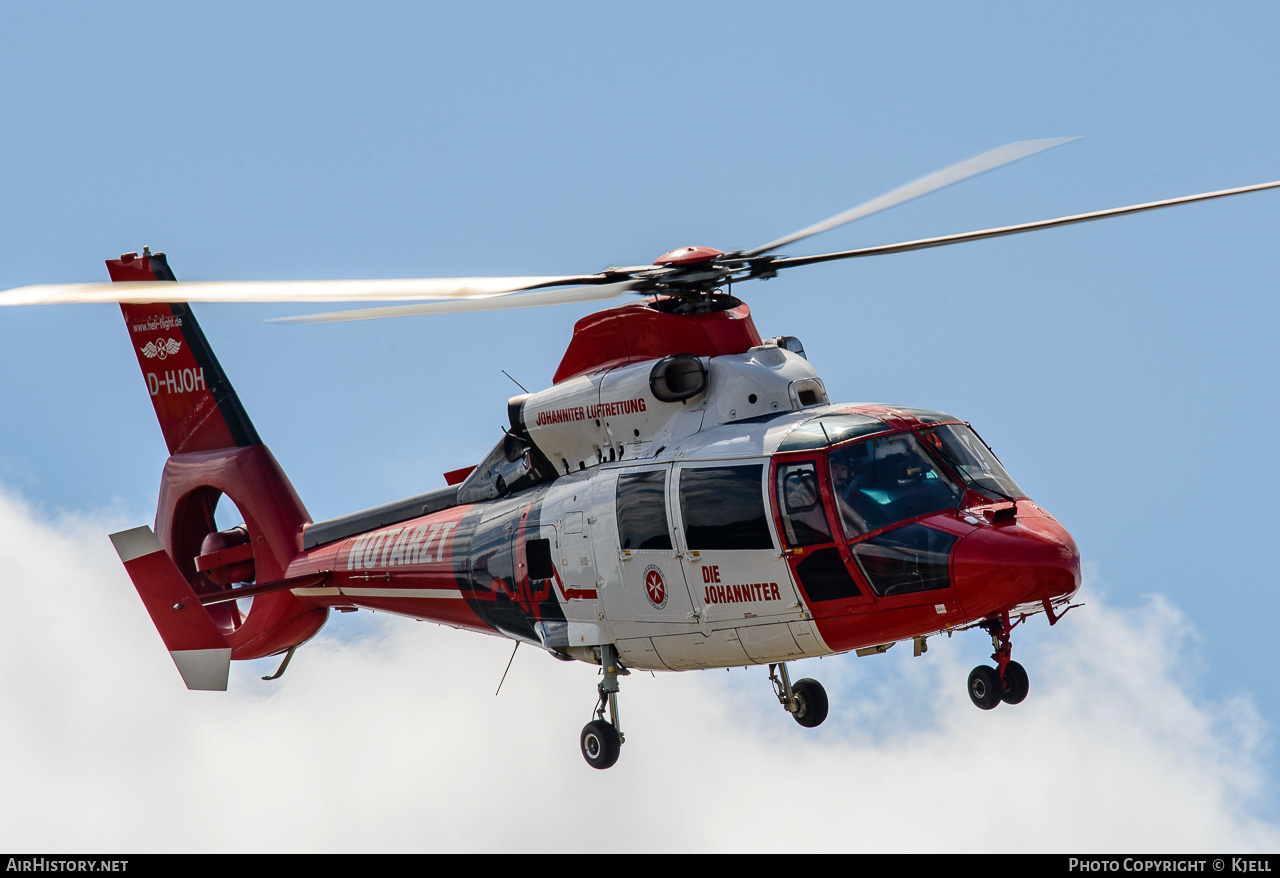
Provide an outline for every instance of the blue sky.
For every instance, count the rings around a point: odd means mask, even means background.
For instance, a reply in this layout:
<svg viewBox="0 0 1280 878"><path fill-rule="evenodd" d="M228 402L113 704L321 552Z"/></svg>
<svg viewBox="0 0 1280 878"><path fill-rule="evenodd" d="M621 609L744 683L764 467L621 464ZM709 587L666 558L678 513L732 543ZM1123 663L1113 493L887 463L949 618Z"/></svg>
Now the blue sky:
<svg viewBox="0 0 1280 878"><path fill-rule="evenodd" d="M938 642L925 658L829 659L811 670L833 689L833 720L807 739L774 706L762 671L634 679L626 716L637 724L616 770L587 778L573 742L592 698L593 678L521 649L501 698L490 696L508 656L503 643L379 616L336 619L275 689L243 670L222 702L183 692L105 540L107 530L150 521L165 449L115 307L6 308L0 322L0 487L11 609L5 666L42 683L0 681L12 711L0 735L29 756L0 762L0 775L34 802L22 829L0 830L9 847L161 849L173 841L103 819L101 809L56 822L56 802L140 779L137 807L163 825L156 801L217 800L216 782L246 752L225 743L262 737L338 781L285 790L317 801L358 791L370 802L423 801L462 754L474 807L498 808L514 775L537 780L545 803L586 809L600 791L671 809L693 779L745 803L769 801L768 760L815 784L847 771L849 795L823 797L826 847L853 849L911 847L854 801L892 799L932 777L954 781L927 822L939 849L1008 849L1009 828L955 819L996 793L965 787L965 772L1010 760L998 793L1019 800L1018 829L1042 849L1277 848L1277 596L1274 554L1277 228L1280 194L1265 193L1030 235L806 269L741 290L763 335L799 335L834 400L892 402L943 409L972 421L1023 487L1073 532L1084 554L1087 604L1052 630L1040 620L1019 630L1014 652L1029 668L1033 694L1021 708L981 714L962 702L964 674L988 652L976 633ZM952 163L1009 141L1065 135L1085 138L787 249L793 255L939 235L1279 179L1274 4L867 4L335 4L264 4L54 3L0 9L1 286L106 279L101 260L150 244L187 280L557 274L644 263L677 245L749 248ZM513 384L547 385L583 306L311 327L264 324L306 307L197 305L197 315L255 423L317 519L441 486L441 473L476 462L496 441ZM639 816L617 846L714 850L770 845L721 821L671 836ZM341 835L354 849L486 848L493 839L368 821ZM179 784L137 742L167 725L196 746ZM360 774L316 740L328 724L341 725L343 754L403 744L412 772L377 758ZM608 849L607 839L583 833L511 836L514 848ZM507 728L532 729L529 740L468 753L467 716L484 716L476 741ZM121 712L119 748L79 730L84 711ZM1150 827L1132 815L1211 787L1221 792ZM1118 803L1110 824L1083 812L1101 794ZM95 754L90 772L58 770L70 753ZM234 840L196 834L191 847L238 849ZM338 847L338 819L312 844ZM249 832L247 849L290 845ZM438 703L443 683L468 709ZM861 833L837 832L842 807ZM33 715L63 717L56 734Z"/></svg>

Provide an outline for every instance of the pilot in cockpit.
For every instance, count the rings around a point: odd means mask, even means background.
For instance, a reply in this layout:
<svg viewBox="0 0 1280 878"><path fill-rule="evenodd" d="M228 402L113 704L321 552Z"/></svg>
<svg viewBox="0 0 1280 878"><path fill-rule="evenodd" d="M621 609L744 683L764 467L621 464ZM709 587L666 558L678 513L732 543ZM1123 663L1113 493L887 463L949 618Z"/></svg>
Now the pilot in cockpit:
<svg viewBox="0 0 1280 878"><path fill-rule="evenodd" d="M864 517L858 510L858 496L860 492L859 480L851 457L858 445L833 452L830 458L830 469L834 492L841 518L849 535L866 532L868 526Z"/></svg>

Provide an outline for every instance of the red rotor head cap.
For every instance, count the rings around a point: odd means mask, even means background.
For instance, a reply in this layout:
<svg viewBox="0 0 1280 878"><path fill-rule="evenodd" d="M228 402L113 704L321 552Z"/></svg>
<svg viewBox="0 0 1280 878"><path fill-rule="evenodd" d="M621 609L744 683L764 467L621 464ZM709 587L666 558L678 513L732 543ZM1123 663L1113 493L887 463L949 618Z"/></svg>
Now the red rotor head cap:
<svg viewBox="0 0 1280 878"><path fill-rule="evenodd" d="M653 264L665 266L680 266L712 261L720 256L724 255L723 251L707 247L690 246L675 249L667 252L655 259Z"/></svg>

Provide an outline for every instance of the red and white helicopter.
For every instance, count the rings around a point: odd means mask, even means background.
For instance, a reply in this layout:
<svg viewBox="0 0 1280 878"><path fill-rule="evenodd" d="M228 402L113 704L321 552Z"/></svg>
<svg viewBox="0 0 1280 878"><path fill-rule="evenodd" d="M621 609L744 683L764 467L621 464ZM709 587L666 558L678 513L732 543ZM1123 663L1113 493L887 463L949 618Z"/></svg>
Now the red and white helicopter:
<svg viewBox="0 0 1280 878"><path fill-rule="evenodd" d="M828 714L827 695L815 679L789 680L787 661L848 652L877 653L910 639L918 656L932 635L979 627L993 639L993 664L976 667L967 679L970 698L981 709L1022 702L1028 692L1028 674L1011 656L1012 629L1041 611L1053 626L1070 607L1080 583L1079 552L1070 534L1020 489L971 426L950 414L894 405L833 404L795 337L762 338L732 285L803 265L974 241L1280 186L1280 181L988 230L804 257L775 255L784 246L1060 143L1062 139L1013 143L925 177L823 222L747 251L677 248L646 265L575 276L346 281L177 283L163 253L132 253L107 261L112 283L23 287L0 294L0 305L119 301L168 448L155 523L112 535L113 543L188 688L226 690L231 660L284 654L278 677L297 648L320 631L332 610L374 609L502 636L602 668L595 717L580 733L582 754L595 769L614 765L623 740L618 705L619 679L631 669L680 670L767 665L779 701L801 726L817 727ZM315 522L246 414L187 302L409 301L414 303L285 319L301 323L605 300L633 292L643 299L580 319L550 388L508 400L509 430L479 465L445 475L448 487L327 521ZM236 505L244 524L219 531L213 511L224 494Z"/></svg>

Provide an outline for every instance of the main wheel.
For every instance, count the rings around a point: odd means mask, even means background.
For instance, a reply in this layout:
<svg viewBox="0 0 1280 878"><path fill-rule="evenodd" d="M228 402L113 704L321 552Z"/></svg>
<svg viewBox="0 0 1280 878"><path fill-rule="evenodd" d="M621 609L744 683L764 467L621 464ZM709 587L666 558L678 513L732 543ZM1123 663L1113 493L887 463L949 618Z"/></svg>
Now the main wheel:
<svg viewBox="0 0 1280 878"><path fill-rule="evenodd" d="M581 732L580 745L583 756L591 767L598 769L606 769L615 764L620 754L621 741L615 726L604 720L594 720L586 725Z"/></svg>
<svg viewBox="0 0 1280 878"><path fill-rule="evenodd" d="M1006 665L1001 698L1007 704L1018 704L1026 698L1029 691L1029 681L1027 673L1023 667L1017 661L1009 661Z"/></svg>
<svg viewBox="0 0 1280 878"><path fill-rule="evenodd" d="M968 691L973 704L983 710L989 710L994 708L1001 702L1003 686L997 669L986 665L974 667L968 678Z"/></svg>
<svg viewBox="0 0 1280 878"><path fill-rule="evenodd" d="M829 702L824 687L814 679L807 678L797 681L792 687L792 693L796 700L796 711L793 716L797 723L808 728L816 727L824 721L828 713Z"/></svg>

